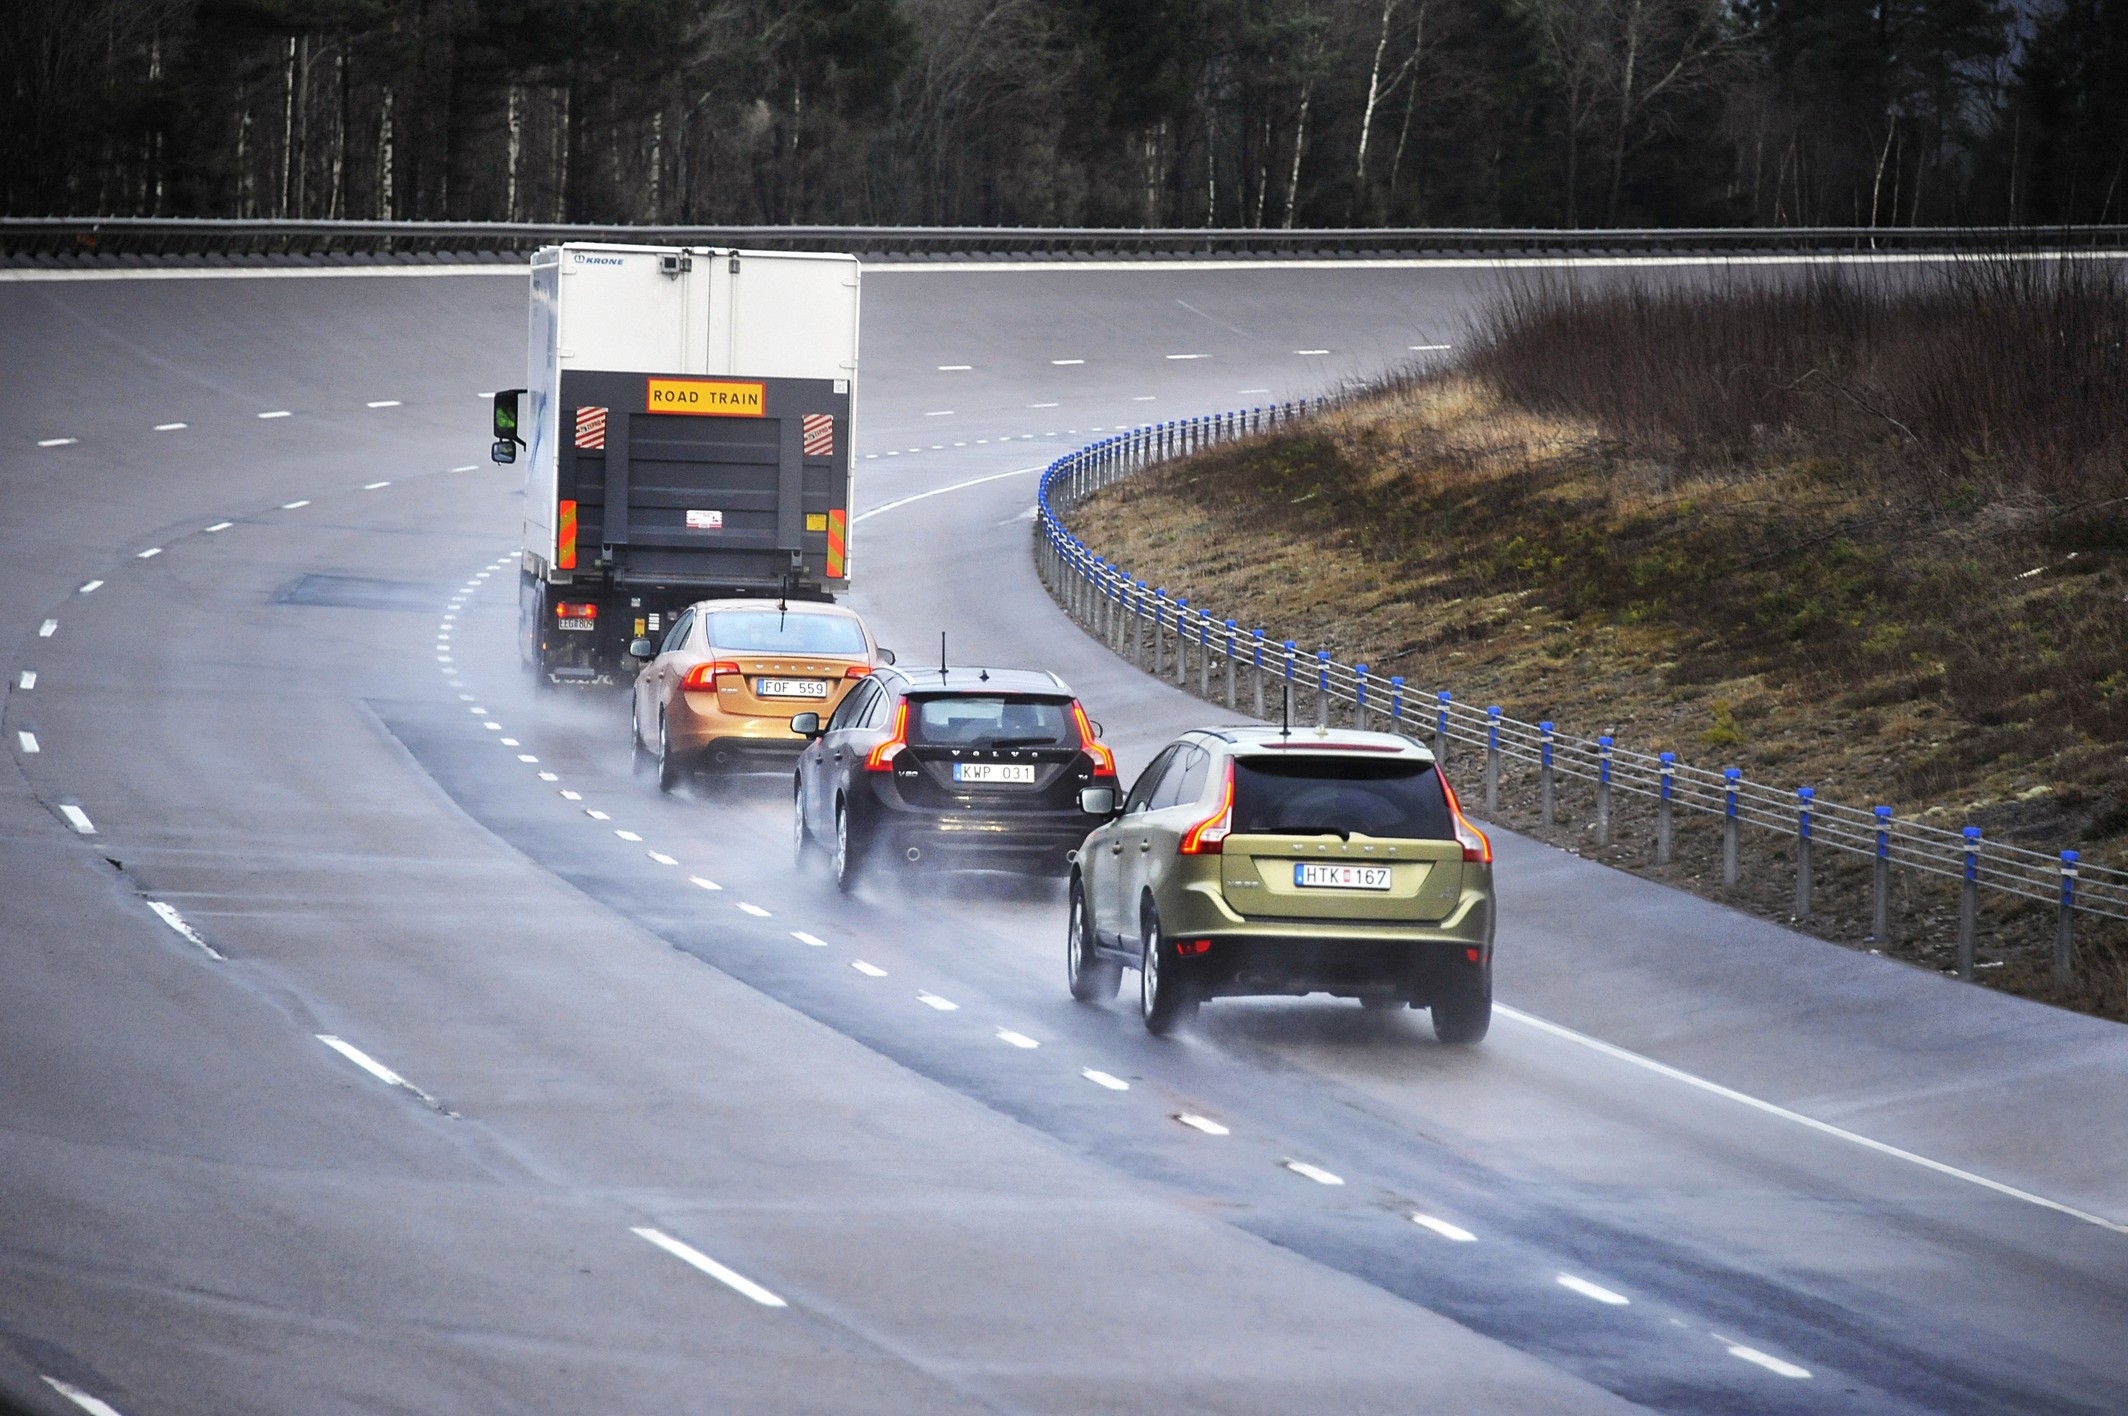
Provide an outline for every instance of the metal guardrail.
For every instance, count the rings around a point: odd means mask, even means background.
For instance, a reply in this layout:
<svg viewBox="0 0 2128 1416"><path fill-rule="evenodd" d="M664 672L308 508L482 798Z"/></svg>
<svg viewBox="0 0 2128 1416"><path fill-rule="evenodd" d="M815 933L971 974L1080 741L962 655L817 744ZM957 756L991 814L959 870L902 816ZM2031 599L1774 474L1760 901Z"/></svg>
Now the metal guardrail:
<svg viewBox="0 0 2128 1416"><path fill-rule="evenodd" d="M302 257L333 259L520 253L567 240L851 252L876 257L1270 257L1295 255L1369 257L1629 256L1863 252L1927 254L2056 251L2128 251L2128 226L1724 228L1656 229L1355 228L1287 230L1212 228L1040 228L969 226L711 226L111 217L0 217L0 256L39 263L97 258Z"/></svg>
<svg viewBox="0 0 2128 1416"><path fill-rule="evenodd" d="M1205 698L1265 719L1267 688L1328 727L1337 712L1352 726L1379 726L1429 740L1444 765L1468 752L1480 755L1486 809L1496 812L1503 761L1535 766L1543 821L1553 825L1555 785L1561 776L1594 786L1598 845L1610 844L1613 794L1650 798L1655 804L1657 862L1669 862L1674 814L1680 810L1714 816L1722 822L1725 884L1738 883L1740 830L1751 826L1794 838L1797 918L1811 917L1813 853L1820 849L1869 858L1873 864L1873 936L1888 938L1892 868L1960 881L1959 973L1972 977L1978 893L1984 890L2057 905L2056 979L2066 982L2073 954L2073 920L2076 913L2128 921L2128 872L2081 862L2074 849L2054 855L1984 838L1978 826L1952 830L1896 815L1886 806L1863 809L1818 798L1811 788L1784 789L1747 780L1739 768L1714 769L1683 762L1673 752L1623 748L1609 735L1589 739L1562 735L1552 722L1528 723L1457 700L1447 688L1420 688L1278 638L1148 585L1084 545L1061 516L1096 490L1162 462L1317 416L1336 401L1317 399L1147 425L1111 435L1055 460L1041 478L1036 524L1038 566L1053 595L1082 627L1127 659Z"/></svg>

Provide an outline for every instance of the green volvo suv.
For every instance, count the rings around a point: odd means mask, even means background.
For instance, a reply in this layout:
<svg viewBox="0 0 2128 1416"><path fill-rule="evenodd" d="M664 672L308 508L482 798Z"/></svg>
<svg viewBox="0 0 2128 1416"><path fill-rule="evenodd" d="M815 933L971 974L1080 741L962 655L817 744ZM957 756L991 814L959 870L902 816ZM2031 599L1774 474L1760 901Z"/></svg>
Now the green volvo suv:
<svg viewBox="0 0 2128 1416"><path fill-rule="evenodd" d="M1086 838L1074 863L1069 892L1068 974L1072 994L1083 1002L1114 998L1126 965L1139 972L1141 1013L1148 1030L1165 1034L1208 997L1323 993L1358 998L1367 1008L1430 1007L1435 1034L1445 1043L1476 1043L1489 1028L1495 919L1491 842L1467 821L1428 749L1400 735L1311 728L1297 733L1253 725L1188 732L1157 755L1118 805L1109 789L1089 789L1087 809L1112 815Z"/></svg>

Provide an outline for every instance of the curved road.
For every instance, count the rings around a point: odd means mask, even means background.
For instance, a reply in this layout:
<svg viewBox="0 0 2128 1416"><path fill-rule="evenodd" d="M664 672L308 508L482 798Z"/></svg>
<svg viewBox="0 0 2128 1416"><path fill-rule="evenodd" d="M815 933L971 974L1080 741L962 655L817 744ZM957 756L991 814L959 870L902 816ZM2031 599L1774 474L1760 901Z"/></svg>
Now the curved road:
<svg viewBox="0 0 2128 1416"><path fill-rule="evenodd" d="M852 901L791 870L783 785L761 778L662 799L629 769L619 697L534 693L514 666L516 481L484 460L485 391L521 380L523 278L434 268L413 274L0 280L0 652L7 657L0 853L0 1401L47 1413L853 1411L2110 1411L2128 1400L2128 1052L2123 1031L1842 950L1501 834L1500 1018L1481 1048L1441 1049L1420 1017L1322 1000L1217 1003L1183 1039L1149 1039L1127 1008L1069 1001L1054 889L983 877L880 882ZM1132 773L1173 730L1219 716L1110 657L1049 605L1027 555L1034 468L1109 427L1313 393L1449 341L1494 273L1437 266L1047 267L880 267L867 275L854 602L912 658L947 631L956 661L1054 667L1078 688Z"/></svg>

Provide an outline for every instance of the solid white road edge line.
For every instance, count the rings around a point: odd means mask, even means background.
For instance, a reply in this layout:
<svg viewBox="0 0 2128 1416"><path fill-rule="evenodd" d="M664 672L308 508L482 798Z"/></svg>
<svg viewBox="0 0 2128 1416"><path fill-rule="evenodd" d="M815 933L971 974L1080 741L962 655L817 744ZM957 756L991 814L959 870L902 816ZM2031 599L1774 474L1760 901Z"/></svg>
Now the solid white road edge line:
<svg viewBox="0 0 2128 1416"><path fill-rule="evenodd" d="M122 1416L118 1410L102 1400L65 1381L49 1375L42 1375L42 1380L56 1392L92 1416Z"/></svg>
<svg viewBox="0 0 2128 1416"><path fill-rule="evenodd" d="M146 901L150 909L173 930L201 949L212 959L221 960L225 957L204 940L173 907L164 902L150 899Z"/></svg>
<svg viewBox="0 0 2128 1416"><path fill-rule="evenodd" d="M852 518L852 524L858 524L872 517L922 500L1013 476L1042 471L1042 467L1030 466L984 476L900 498L869 509Z"/></svg>
<svg viewBox="0 0 2128 1416"><path fill-rule="evenodd" d="M1589 1281L1570 1274L1559 1273L1555 1280L1558 1285L1580 1295L1611 1306L1625 1306L1631 1303L1627 1297Z"/></svg>
<svg viewBox="0 0 2128 1416"><path fill-rule="evenodd" d="M1524 1012L1495 1003L1495 1014L1731 1101L1892 1158L2120 1234L2128 1235L2128 1225L1873 1139L1736 1090Z"/></svg>
<svg viewBox="0 0 2128 1416"><path fill-rule="evenodd" d="M1321 1184L1331 1186L1342 1186L1345 1182L1343 1178L1327 1170L1307 1162L1292 1160L1287 1160L1281 1163L1292 1172Z"/></svg>
<svg viewBox="0 0 2128 1416"><path fill-rule="evenodd" d="M630 1231L762 1306L777 1308L787 1307L785 1300L769 1290L710 1258L691 1246L656 1229L647 1227L632 1227Z"/></svg>

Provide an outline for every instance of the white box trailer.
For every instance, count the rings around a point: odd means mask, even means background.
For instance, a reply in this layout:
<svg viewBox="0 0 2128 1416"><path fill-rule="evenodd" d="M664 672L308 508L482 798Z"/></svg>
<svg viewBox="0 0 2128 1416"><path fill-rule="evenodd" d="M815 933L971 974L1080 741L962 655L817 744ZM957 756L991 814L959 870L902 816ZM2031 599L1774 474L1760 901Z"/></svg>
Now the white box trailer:
<svg viewBox="0 0 2128 1416"><path fill-rule="evenodd" d="M540 250L532 262L527 388L497 395L495 459L510 462L522 446L526 463L521 598L524 656L528 666L553 681L605 682L630 673L629 640L658 634L683 605L714 594L830 599L846 589L860 297L859 262L846 255L572 243Z"/></svg>

